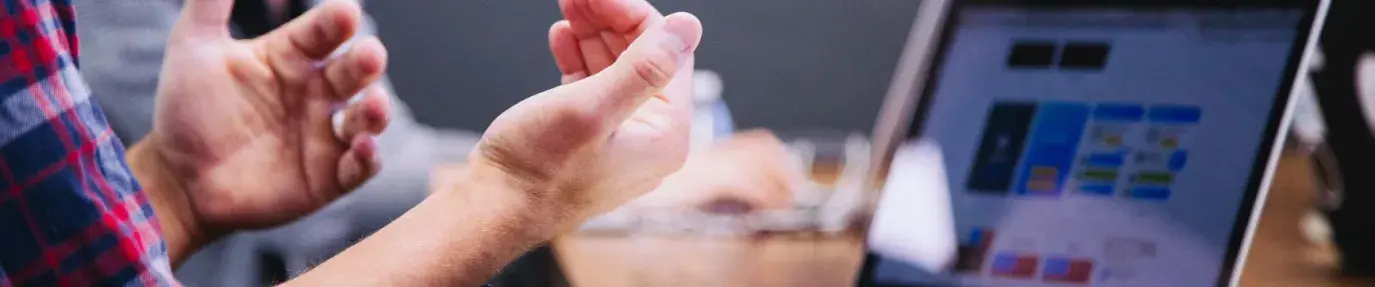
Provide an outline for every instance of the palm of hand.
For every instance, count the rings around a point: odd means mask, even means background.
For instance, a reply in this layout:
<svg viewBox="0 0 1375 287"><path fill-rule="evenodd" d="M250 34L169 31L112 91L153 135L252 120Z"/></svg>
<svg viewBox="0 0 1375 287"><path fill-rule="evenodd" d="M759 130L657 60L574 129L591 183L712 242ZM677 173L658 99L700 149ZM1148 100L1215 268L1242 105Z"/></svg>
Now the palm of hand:
<svg viewBox="0 0 1375 287"><path fill-rule="evenodd" d="M255 40L234 40L225 35L192 35L191 29L179 26L170 43L159 88L153 137L161 143L158 151L170 171L185 179L180 185L198 219L208 225L224 229L264 227L283 223L314 211L353 188L376 169L375 148L368 133L351 137L352 145L338 140L329 121L335 106L375 79L382 69L381 46L374 41L360 43L352 52L321 67L316 63L351 35L351 27L310 27L314 23L296 24L310 29L339 29L308 31L324 33L303 40L291 30L294 22L278 31ZM334 4L303 16L296 22L344 17L355 12ZM364 102L372 105L370 117L386 117L377 107L385 105L385 98L369 95Z"/></svg>

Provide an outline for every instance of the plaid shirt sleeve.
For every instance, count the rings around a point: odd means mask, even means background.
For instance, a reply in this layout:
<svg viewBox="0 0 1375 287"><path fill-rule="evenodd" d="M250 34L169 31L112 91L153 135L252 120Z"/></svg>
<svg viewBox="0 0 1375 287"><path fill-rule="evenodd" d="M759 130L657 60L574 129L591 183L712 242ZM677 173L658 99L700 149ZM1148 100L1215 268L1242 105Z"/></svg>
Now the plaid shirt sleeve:
<svg viewBox="0 0 1375 287"><path fill-rule="evenodd" d="M115 137L77 70L78 48L75 29L75 9L70 0L0 0L0 174L0 286L175 286L164 243L149 201L124 161L124 148Z"/></svg>

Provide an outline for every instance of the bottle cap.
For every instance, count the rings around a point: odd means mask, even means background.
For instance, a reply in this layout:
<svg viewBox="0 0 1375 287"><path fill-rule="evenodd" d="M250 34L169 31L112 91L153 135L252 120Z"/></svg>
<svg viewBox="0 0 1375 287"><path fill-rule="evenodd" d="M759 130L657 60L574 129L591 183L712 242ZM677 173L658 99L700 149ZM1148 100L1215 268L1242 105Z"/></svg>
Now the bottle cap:
<svg viewBox="0 0 1375 287"><path fill-rule="evenodd" d="M721 99L721 95L723 88L722 80L718 74L710 70L696 70L694 73L694 101L698 103L705 103L717 101Z"/></svg>

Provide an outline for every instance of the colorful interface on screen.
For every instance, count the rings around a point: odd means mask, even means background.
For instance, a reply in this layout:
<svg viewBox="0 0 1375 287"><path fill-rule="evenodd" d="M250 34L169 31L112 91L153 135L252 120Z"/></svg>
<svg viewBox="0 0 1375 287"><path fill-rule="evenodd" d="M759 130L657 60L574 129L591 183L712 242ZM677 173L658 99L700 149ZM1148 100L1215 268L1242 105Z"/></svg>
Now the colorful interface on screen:
<svg viewBox="0 0 1375 287"><path fill-rule="evenodd" d="M1265 132L1285 79L1302 12L1282 10L1158 10L1144 11L1090 10L1022 10L1003 8L965 8L960 14L936 77L921 137L937 141L944 151L960 241L959 259L951 274L931 274L897 261L881 259L875 274L876 281L892 284L1002 286L1208 286L1216 283L1223 271L1234 226L1244 201L1253 168L1262 158L1255 157L1268 136Z"/></svg>

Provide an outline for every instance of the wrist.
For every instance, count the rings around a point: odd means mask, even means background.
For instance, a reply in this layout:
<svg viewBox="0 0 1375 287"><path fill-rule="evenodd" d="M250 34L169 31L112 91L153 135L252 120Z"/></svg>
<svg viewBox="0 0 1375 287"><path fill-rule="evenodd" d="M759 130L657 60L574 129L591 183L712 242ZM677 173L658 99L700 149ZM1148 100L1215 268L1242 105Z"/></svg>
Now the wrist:
<svg viewBox="0 0 1375 287"><path fill-rule="evenodd" d="M161 143L155 131L146 136L130 148L127 155L129 165L135 177L139 182L151 205L161 233L168 247L168 253L174 267L201 246L212 240L214 236L206 230L193 209L178 176L170 170L165 155L159 152Z"/></svg>
<svg viewBox="0 0 1375 287"><path fill-rule="evenodd" d="M432 175L445 178L436 179L427 198L378 231L334 257L291 281L286 285L316 286L358 285L363 286L390 286L437 285L474 286L486 280L514 258L551 239L561 231L564 216L557 215L564 209L545 205L539 200L525 194L530 187L509 178L503 173L474 163L458 169L436 169Z"/></svg>
<svg viewBox="0 0 1375 287"><path fill-rule="evenodd" d="M520 230L524 237L544 241L571 229L581 217L572 205L547 195L555 193L555 189L530 182L500 170L480 164L473 164L456 173L457 180L449 181L450 185L442 187L436 192L448 194L457 200L465 201L498 216Z"/></svg>

